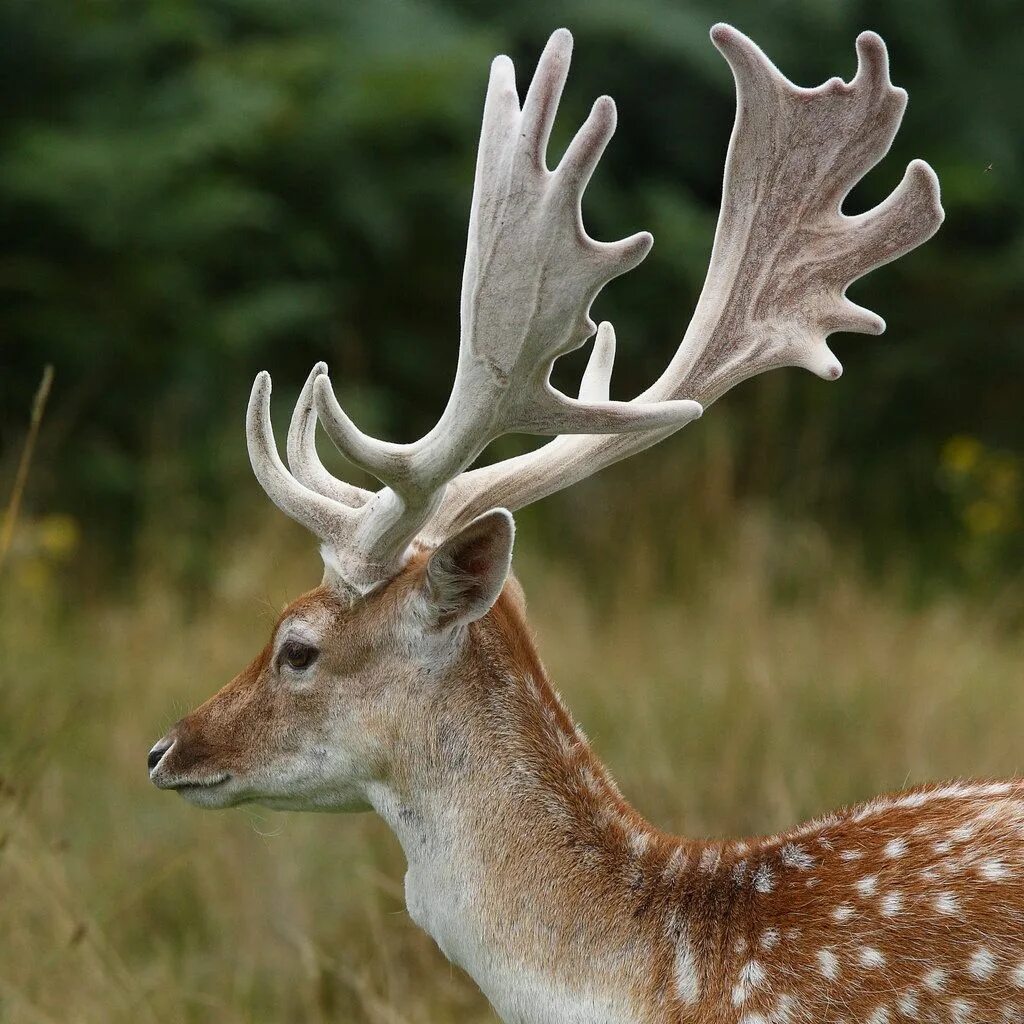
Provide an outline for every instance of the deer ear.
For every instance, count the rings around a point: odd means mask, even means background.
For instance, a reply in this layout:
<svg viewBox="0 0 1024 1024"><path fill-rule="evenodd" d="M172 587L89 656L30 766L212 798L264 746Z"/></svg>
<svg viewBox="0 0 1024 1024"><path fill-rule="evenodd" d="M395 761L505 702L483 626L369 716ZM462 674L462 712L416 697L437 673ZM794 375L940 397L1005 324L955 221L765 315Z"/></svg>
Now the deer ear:
<svg viewBox="0 0 1024 1024"><path fill-rule="evenodd" d="M438 626L465 625L482 617L496 601L504 585L510 567L515 529L512 516L506 509L495 509L479 516L437 548L430 557L426 571L428 598L435 612Z"/></svg>

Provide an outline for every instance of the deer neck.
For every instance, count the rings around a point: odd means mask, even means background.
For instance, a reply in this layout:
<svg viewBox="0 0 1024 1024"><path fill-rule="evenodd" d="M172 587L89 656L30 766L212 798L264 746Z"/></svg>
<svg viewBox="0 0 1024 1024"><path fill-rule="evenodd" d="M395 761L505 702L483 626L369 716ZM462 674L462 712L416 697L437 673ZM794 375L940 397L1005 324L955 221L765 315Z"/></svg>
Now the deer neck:
<svg viewBox="0 0 1024 1024"><path fill-rule="evenodd" d="M370 800L395 831L407 857L406 896L410 916L431 935L448 958L471 974L506 1022L518 1024L624 1024L657 1019L657 989L671 983L659 968L672 926L672 910L651 883L649 856L669 859L666 847L680 844L652 828L623 799L550 686L521 621L505 596L486 619L476 626L460 667L459 695L446 698L434 717L433 756L422 756L407 778L379 786Z"/></svg>

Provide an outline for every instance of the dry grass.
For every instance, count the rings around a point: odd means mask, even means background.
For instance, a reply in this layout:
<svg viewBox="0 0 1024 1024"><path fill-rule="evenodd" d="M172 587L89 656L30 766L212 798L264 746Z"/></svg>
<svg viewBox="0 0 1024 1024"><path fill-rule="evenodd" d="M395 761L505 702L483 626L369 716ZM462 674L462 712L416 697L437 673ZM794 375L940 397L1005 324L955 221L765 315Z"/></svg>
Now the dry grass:
<svg viewBox="0 0 1024 1024"><path fill-rule="evenodd" d="M54 373L52 364L44 368L40 384L36 391L31 409L28 429L15 474L14 482L6 510L0 525L0 569L1 571L9 553L12 540L27 482L35 447L46 406L52 386Z"/></svg>
<svg viewBox="0 0 1024 1024"><path fill-rule="evenodd" d="M494 1020L480 996L410 923L402 908L400 851L382 825L371 818L273 814L252 809L205 814L151 788L143 768L147 748L172 720L234 673L262 642L275 608L316 579L316 561L304 539L269 517L267 532L225 553L209 610L187 618L182 599L157 576L141 581L132 601L97 600L81 612L58 618L46 602L6 594L0 624L0 1021L94 1023L343 1021L414 1024ZM963 774L1009 774L1021 767L1024 637L999 633L982 611L951 599L915 612L865 584L812 529L780 525L749 511L732 514L731 544L700 552L685 545L671 557L688 568L675 587L653 587L666 556L645 539L617 548L603 588L523 545L518 562L550 672L628 794L658 823L700 835L774 830L834 805L925 778Z"/></svg>

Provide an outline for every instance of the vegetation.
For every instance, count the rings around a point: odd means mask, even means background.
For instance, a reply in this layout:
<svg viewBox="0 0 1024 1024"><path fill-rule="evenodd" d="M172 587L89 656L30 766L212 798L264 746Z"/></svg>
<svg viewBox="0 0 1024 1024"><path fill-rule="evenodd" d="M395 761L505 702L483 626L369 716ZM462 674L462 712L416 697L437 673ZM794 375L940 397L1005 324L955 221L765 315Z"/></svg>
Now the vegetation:
<svg viewBox="0 0 1024 1024"><path fill-rule="evenodd" d="M0 625L4 656L0 686L0 1021L91 1024L284 1021L437 1024L494 1020L470 979L453 969L403 912L401 851L382 823L371 816L275 814L254 808L207 814L151 787L143 770L146 749L175 718L231 677L261 645L280 605L316 579L318 561L307 539L271 514L223 552L212 575L209 613L197 617L160 575L144 571L132 601L104 600L58 622L41 599L5 603ZM914 611L864 581L816 530L749 509L728 513L728 544L702 554L689 542L666 554L687 565L686 586L658 591L664 552L641 534L610 555L603 570L567 568L524 542L518 561L549 670L629 797L660 826L700 836L772 831L837 805L910 783L959 774L1007 774L1020 767L1024 636L998 630L988 614L950 597ZM607 528L629 538L632 512L624 500L609 511ZM608 596L593 598L600 579Z"/></svg>
<svg viewBox="0 0 1024 1024"><path fill-rule="evenodd" d="M893 154L850 201L859 210L889 191L914 155L932 161L942 181L948 223L927 247L860 284L854 296L889 320L889 338L836 340L848 374L835 386L789 371L746 385L669 443L520 515L518 563L550 672L627 793L658 825L700 836L771 831L838 804L943 775L1009 775L1020 768L1024 648L1024 420L1019 413L1024 364L1024 110L1019 103L1019 18L1000 0L954 5L796 0L755 6L734 0L518 3L303 0L91 0L60 4L10 0L0 6L5 121L0 133L0 286L0 505L22 508L0 531L0 1024L339 1021L416 1024L494 1020L481 997L404 915L398 845L375 819L285 815L250 809L205 815L148 784L145 751L173 720L232 676L261 645L278 608L320 577L314 543L270 507L246 466L241 416L254 372L272 369L281 420L312 363L328 358L348 409L373 430L408 438L438 415L455 361L461 255L485 69L495 51L512 52L523 79L555 23L572 26L578 46L558 140L603 90L618 98L622 124L588 196L587 218L598 238L651 227L658 245L645 266L609 288L597 312L619 327L618 394L636 393L661 369L702 284L733 107L731 79L706 37L711 22L730 19L756 38L791 77L805 85L853 71L853 38L863 26L882 31L912 103ZM55 370L40 430L29 424L45 363Z"/></svg>
<svg viewBox="0 0 1024 1024"><path fill-rule="evenodd" d="M249 382L261 367L274 371L281 413L316 359L329 358L346 405L370 428L407 438L436 419L454 367L460 272L476 138L488 62L498 50L512 53L525 79L550 28L564 22L575 31L578 51L555 143L564 142L597 93L608 91L620 102L620 129L588 194L587 218L597 238L649 227L658 241L646 265L609 289L596 312L619 327L618 394L634 395L659 372L695 301L709 253L734 102L731 76L706 36L710 23L730 19L756 38L795 81L810 84L854 70L853 39L867 25L883 33L891 48L895 79L912 93L910 111L892 154L849 201L861 210L892 190L910 157L925 156L940 173L948 219L937 240L857 287L856 298L887 317L889 339L838 339L849 377L833 388L799 373L775 374L732 401L740 473L751 494L797 493L884 560L894 543L918 550L923 572L956 570L975 582L1022 557L1020 459L996 482L978 479L981 516L935 485L944 444L962 435L997 453L1020 452L1024 443L1018 384L1024 370L1020 279L1024 278L1024 114L1018 101L1019 49L1010 8L1000 0L980 0L968 8L911 0L899 5L811 0L759 5L721 0L485 4L475 0L387 0L372 4L326 0L94 0L58 5L7 0L0 13L7 54L2 81L5 121L0 138L0 209L6 241L0 280L9 298L0 311L0 448L13 459L42 364L56 365L55 388L35 493L40 506L75 515L122 565L131 564L149 509L173 506L184 537L170 562L201 586L216 524L247 473L238 431ZM969 523L982 537L961 563L942 558Z"/></svg>

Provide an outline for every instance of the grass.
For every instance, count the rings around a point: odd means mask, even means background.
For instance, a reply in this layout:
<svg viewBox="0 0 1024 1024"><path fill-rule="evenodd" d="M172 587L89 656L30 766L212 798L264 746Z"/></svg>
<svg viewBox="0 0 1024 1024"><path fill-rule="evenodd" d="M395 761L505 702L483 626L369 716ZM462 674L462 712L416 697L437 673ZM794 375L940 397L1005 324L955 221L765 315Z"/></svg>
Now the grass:
<svg viewBox="0 0 1024 1024"><path fill-rule="evenodd" d="M11 576L0 602L0 1018L5 1024L338 1021L408 1024L492 1021L494 1017L470 981L447 963L403 912L401 853L383 825L371 817L287 815L249 809L206 814L150 787L144 768L146 750L173 720L235 673L262 643L277 608L318 579L312 544L270 513L262 526L222 553L203 611L155 570L141 575L130 599L83 594L66 603L35 592L15 592ZM517 561L548 669L630 798L657 823L696 835L774 831L835 805L934 777L1015 773L1022 765L1024 636L995 625L985 609L953 596L916 609L862 578L852 563L807 525L779 523L758 509L729 507L721 515L717 542L700 544L687 528L666 549L629 508L612 509L576 566L540 549L527 521Z"/></svg>
<svg viewBox="0 0 1024 1024"><path fill-rule="evenodd" d="M27 434L17 466L14 483L4 516L0 524L0 569L1 571L9 552L40 428L52 385L54 373L52 365L46 365L33 400Z"/></svg>

